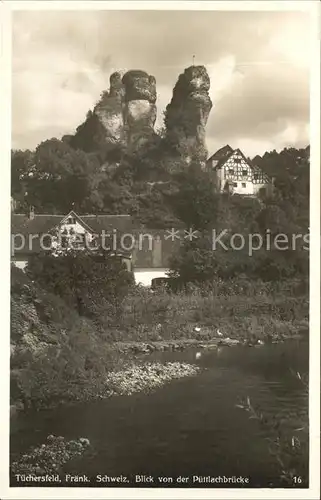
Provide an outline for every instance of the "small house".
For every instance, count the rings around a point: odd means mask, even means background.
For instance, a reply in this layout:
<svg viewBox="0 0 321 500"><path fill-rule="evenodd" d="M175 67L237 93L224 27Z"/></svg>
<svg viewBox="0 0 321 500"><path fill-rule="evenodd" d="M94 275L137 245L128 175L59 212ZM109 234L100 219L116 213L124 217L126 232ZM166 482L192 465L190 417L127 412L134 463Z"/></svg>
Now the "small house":
<svg viewBox="0 0 321 500"><path fill-rule="evenodd" d="M173 238L171 230L153 230L134 226L131 215L79 215L74 210L65 215L38 214L31 208L28 214L11 213L11 260L18 267L24 269L33 255L46 251L50 251L58 256L68 248L72 248L80 251L86 248L94 253L102 248L109 251L116 257L121 258L129 271L134 273L136 282L149 286L154 278L166 276L171 256L178 248L185 235L183 231L179 236L176 230Z"/></svg>
<svg viewBox="0 0 321 500"><path fill-rule="evenodd" d="M71 210L67 215L37 214L31 208L28 215L11 213L11 260L18 267L25 269L31 256L44 251L51 251L57 255L66 248L71 247L76 250L87 248L94 252L104 244L103 248L120 257L125 264L128 270L132 270L131 253L120 248L119 241L125 233L132 233L132 223L130 215L80 215Z"/></svg>

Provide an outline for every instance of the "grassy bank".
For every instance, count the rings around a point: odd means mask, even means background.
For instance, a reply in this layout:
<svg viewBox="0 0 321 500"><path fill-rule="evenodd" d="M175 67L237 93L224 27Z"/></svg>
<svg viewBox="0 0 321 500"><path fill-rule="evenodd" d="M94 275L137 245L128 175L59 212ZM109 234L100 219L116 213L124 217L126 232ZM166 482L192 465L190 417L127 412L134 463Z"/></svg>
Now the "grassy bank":
<svg viewBox="0 0 321 500"><path fill-rule="evenodd" d="M267 339L269 336L275 338L289 337L308 330L308 322L309 304L306 296L294 296L290 294L276 293L253 293L249 295L240 294L218 295L213 291L206 294L197 290L190 293L170 294L163 292L152 293L147 289L139 289L133 294L128 296L121 304L121 313L115 311L111 318L104 317L102 312L99 326L102 330L102 335L107 339L121 341L125 339L129 341L152 341L189 339L210 340L217 337L217 328L227 336L239 339L254 338ZM199 332L195 333L195 327L202 328ZM104 323L109 327L104 330Z"/></svg>
<svg viewBox="0 0 321 500"><path fill-rule="evenodd" d="M219 288L205 291L196 289L174 295L161 291L154 293L147 289L136 287L124 300L111 302L104 301L95 305L95 313L90 318L81 316L56 295L45 292L35 283L30 281L21 271L15 270L12 276L11 317L11 404L15 407L46 407L64 403L90 399L107 392L111 373L129 373L133 366L142 363L139 353L153 349L182 348L197 344L217 342L217 328L225 335L233 339L274 341L306 333L308 329L308 302L306 294L298 294L297 283L284 283L276 289L268 289L267 285L255 284L242 289L241 284L230 286L223 284Z"/></svg>

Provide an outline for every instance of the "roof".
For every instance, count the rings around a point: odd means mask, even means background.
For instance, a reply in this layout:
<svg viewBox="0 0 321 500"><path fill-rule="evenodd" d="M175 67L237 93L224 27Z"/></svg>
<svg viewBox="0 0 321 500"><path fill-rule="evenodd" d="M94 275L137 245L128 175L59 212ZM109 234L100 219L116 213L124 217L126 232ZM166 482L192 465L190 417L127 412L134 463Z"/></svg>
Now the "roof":
<svg viewBox="0 0 321 500"><path fill-rule="evenodd" d="M216 160L214 161L219 161L223 159L227 159L234 151L231 147L230 145L226 145L215 152L208 160L209 161Z"/></svg>
<svg viewBox="0 0 321 500"><path fill-rule="evenodd" d="M41 247L40 240L42 235L47 234L53 229L61 224L71 215L75 216L76 218L96 234L101 235L103 230L111 234L111 229L117 229L117 234L116 243L112 235L115 253L124 257L132 258L135 267L142 268L164 268L168 267L170 258L178 249L181 243L186 237L186 232L182 229L175 231L175 235L171 236L171 230L161 229L154 229L134 226L132 219L129 215L88 215L80 216L73 211L66 215L61 215L35 214L33 220L23 214L12 214L12 234L14 237L12 241L12 256L14 255L16 259L26 259L31 255L40 253L45 249ZM126 250L122 246L120 237L126 233L132 235L135 243L134 248ZM32 242L30 244L30 236L39 234L39 238L31 238ZM107 239L104 244L110 245L111 241ZM161 246L157 248L157 241L161 241ZM132 242L126 240L125 246ZM22 248L19 246L23 243ZM23 238L19 237L21 234Z"/></svg>
<svg viewBox="0 0 321 500"><path fill-rule="evenodd" d="M217 161L217 163L214 168L214 169L218 169L222 167L227 160L234 154L236 153L242 156L245 161L252 167L253 167L253 165L251 161L247 158L245 156L239 148L238 148L234 150L228 145L226 145L218 150L206 161Z"/></svg>
<svg viewBox="0 0 321 500"><path fill-rule="evenodd" d="M254 165L258 166L259 162L263 159L262 158L260 155L256 155L252 160L253 165Z"/></svg>
<svg viewBox="0 0 321 500"><path fill-rule="evenodd" d="M15 249L15 254L28 254L37 253L41 250L40 245L40 236L47 234L64 222L70 216L74 216L91 234L102 234L103 229L107 233L111 233L112 230L116 230L119 237L122 233L133 232L133 227L131 215L79 215L72 211L66 215L36 214L31 218L25 214L12 214L11 219L11 234L15 236L15 246L19 247L22 241L24 241L24 247ZM32 248L30 248L29 240L32 235L39 238L34 238L32 242Z"/></svg>
<svg viewBox="0 0 321 500"><path fill-rule="evenodd" d="M11 230L12 234L42 234L47 233L52 229L56 227L64 221L68 216L73 215L82 223L86 226L89 232L98 233L102 231L103 229L107 231L112 229L116 229L120 231L126 231L132 229L132 220L130 215L79 215L74 212L70 212L69 214L65 215L37 214L31 219L26 214L12 214L11 221Z"/></svg>

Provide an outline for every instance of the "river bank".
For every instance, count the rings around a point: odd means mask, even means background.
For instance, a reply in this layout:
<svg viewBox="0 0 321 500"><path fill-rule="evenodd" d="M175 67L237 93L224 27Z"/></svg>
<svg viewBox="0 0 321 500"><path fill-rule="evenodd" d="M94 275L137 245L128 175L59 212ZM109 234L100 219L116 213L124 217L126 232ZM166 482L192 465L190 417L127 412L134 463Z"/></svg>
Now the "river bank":
<svg viewBox="0 0 321 500"><path fill-rule="evenodd" d="M129 342L115 342L110 348L109 354L113 352L114 362L103 378L92 378L86 381L85 378L81 383L71 386L69 393L58 393L55 398L50 391L45 398L36 400L36 405L25 404L20 400L10 405L10 414L12 418L21 412L31 408L35 409L52 408L67 404L71 405L86 401L105 398L117 395L127 395L141 391L149 392L175 379L196 375L199 370L199 366L183 363L165 363L150 362L147 357L153 353L185 351L186 350L201 351L216 350L221 347L230 347L241 346L245 348L253 348L263 346L264 342L259 339L249 338L238 339L226 337L216 337L208 341L193 339L183 339L175 341ZM282 336L267 339L267 344L274 344L287 341L304 339L307 335L299 333L295 335Z"/></svg>
<svg viewBox="0 0 321 500"><path fill-rule="evenodd" d="M260 338L245 336L241 338L234 338L219 336L213 337L209 340L185 339L166 341L162 340L158 341L140 342L135 341L129 342L116 342L114 345L115 350L124 354L149 354L153 352L172 351L177 351L194 348L201 349L215 349L221 346L228 346L230 347L240 345L247 347L254 347L266 344L283 342L289 340L297 340L305 338L308 334L308 330L297 330L297 333L279 334L280 335L268 336L264 341Z"/></svg>
<svg viewBox="0 0 321 500"><path fill-rule="evenodd" d="M110 303L104 300L97 305L91 316L81 315L57 296L44 290L22 273L16 272L12 277L11 312L11 376L10 399L12 415L22 410L37 409L86 401L106 392L106 381L111 373L124 371L145 361L147 355L164 351L178 351L191 348L200 349L214 349L219 345L241 345L247 348L293 339L308 332L309 303L307 296L298 297L282 290L271 291L264 285L254 285L248 290L227 290L231 295L217 295L217 293L198 290L188 293L170 294L163 291L152 293L148 290L137 288L119 302Z"/></svg>
<svg viewBox="0 0 321 500"><path fill-rule="evenodd" d="M103 380L89 384L80 386L77 391L74 387L72 397L49 400L38 401L36 409L51 408L63 405L84 402L96 399L103 399L119 395L130 395L137 392L143 392L148 393L175 379L196 375L199 371L199 367L188 363L172 362L163 363L155 362L147 362L142 359L132 358L128 358L123 361L123 368L109 371ZM20 402L10 406L11 417L17 416L18 413L28 409ZM142 349L141 353L145 352L143 346Z"/></svg>

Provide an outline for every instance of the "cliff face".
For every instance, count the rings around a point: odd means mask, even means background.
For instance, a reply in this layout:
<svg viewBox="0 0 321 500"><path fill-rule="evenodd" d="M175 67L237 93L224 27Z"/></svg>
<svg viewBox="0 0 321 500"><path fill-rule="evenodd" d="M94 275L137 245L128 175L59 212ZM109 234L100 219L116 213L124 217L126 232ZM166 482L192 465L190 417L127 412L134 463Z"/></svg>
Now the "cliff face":
<svg viewBox="0 0 321 500"><path fill-rule="evenodd" d="M205 142L205 129L212 105L208 92L210 87L210 79L204 66L191 66L184 71L179 77L173 91L173 96L171 101L166 108L165 119L165 124L168 138L173 145L177 147L179 151L188 163L195 159L205 162L207 156L207 152Z"/></svg>
<svg viewBox="0 0 321 500"><path fill-rule="evenodd" d="M155 78L143 71L132 70L127 72L124 76L122 80L125 90L125 96L123 110L123 114L124 124L128 147L136 147L147 141L154 133L154 125L156 120L157 110L155 103L157 95L156 92L156 82Z"/></svg>
<svg viewBox="0 0 321 500"><path fill-rule="evenodd" d="M110 77L110 90L102 93L101 98L94 108L93 112L88 114L85 122L79 127L71 142L72 146L91 151L115 145L120 145L131 148L136 148L154 134L154 124L156 119L157 109L155 104L156 100L156 81L154 77L141 70L131 70L123 75L119 72L113 73Z"/></svg>
<svg viewBox="0 0 321 500"><path fill-rule="evenodd" d="M104 92L100 100L94 108L94 113L98 118L104 129L106 141L111 143L116 142L124 142L125 138L124 134L123 111L124 87L122 83L122 77L121 73L117 72L110 75L110 87L109 92Z"/></svg>

